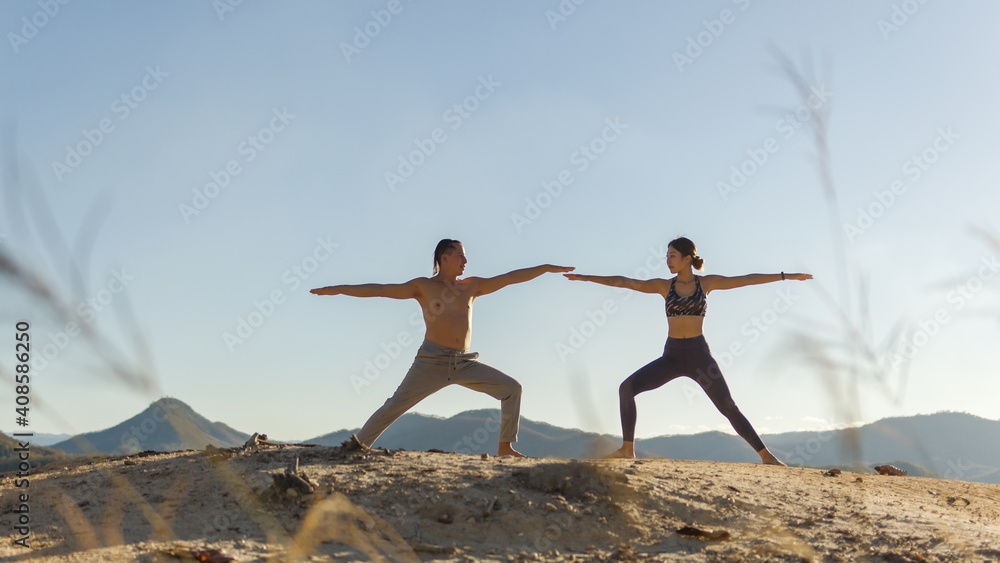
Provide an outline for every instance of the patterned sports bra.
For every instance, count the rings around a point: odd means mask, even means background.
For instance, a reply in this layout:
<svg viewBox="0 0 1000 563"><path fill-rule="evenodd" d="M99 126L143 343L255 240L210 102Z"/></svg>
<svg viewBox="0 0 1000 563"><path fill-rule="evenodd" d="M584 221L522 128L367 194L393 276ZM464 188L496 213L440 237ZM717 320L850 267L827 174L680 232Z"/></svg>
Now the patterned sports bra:
<svg viewBox="0 0 1000 563"><path fill-rule="evenodd" d="M670 289L665 300L666 313L667 317L691 315L705 317L707 309L707 297L701 287L699 276L695 276L696 288L695 292L690 296L685 297L677 294L674 289L674 284L675 278L671 282Z"/></svg>

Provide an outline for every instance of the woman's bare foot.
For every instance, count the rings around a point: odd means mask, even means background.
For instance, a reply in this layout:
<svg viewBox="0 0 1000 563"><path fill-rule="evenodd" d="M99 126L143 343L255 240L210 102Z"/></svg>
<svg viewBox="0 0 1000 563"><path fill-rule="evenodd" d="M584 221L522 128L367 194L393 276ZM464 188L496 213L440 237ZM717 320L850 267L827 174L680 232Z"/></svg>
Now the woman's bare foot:
<svg viewBox="0 0 1000 563"><path fill-rule="evenodd" d="M762 464L770 465L783 466L787 466L777 458L766 448L765 448L757 453L760 455Z"/></svg>
<svg viewBox="0 0 1000 563"><path fill-rule="evenodd" d="M512 447L510 442L500 442L498 448L497 457L505 456L520 457L528 457L523 454L517 451Z"/></svg>
<svg viewBox="0 0 1000 563"><path fill-rule="evenodd" d="M602 459L615 459L620 458L631 459L635 459L634 446L634 442L624 442L620 448L610 454L603 456Z"/></svg>

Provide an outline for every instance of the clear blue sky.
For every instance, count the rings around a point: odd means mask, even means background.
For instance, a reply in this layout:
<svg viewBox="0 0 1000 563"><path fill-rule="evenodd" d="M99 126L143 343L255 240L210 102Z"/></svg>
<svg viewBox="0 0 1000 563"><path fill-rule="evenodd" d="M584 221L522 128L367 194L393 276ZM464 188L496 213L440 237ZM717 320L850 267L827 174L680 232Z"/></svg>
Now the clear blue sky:
<svg viewBox="0 0 1000 563"><path fill-rule="evenodd" d="M743 348L723 369L738 404L762 434L951 409L999 419L1000 274L987 267L1000 253L970 228L999 232L1000 46L994 39L1000 8L995 2L760 2L748 0L685 4L661 2L241 2L220 1L61 3L5 2L0 6L4 162L18 161L26 201L47 201L61 237L76 246L84 285L80 323L103 332L131 352L135 328L145 337L156 389L134 390L108 374L76 336L34 373L32 431L73 433L107 428L140 411L162 394L179 398L210 419L289 441L359 426L398 386L422 337L416 301L312 296L309 288L340 283L399 282L431 273L432 248L445 236L465 242L469 275L488 276L543 263L570 265L587 274L665 277L664 245L678 235L693 238L714 275L807 271L816 279L712 293L704 332L718 359L731 345ZM667 327L661 298L568 281L553 274L486 296L475 305L473 350L524 385L522 416L563 426L618 434L617 387L626 376L661 354ZM886 371L862 385L854 416L840 415L816 364L797 354L796 333L841 342L844 328L827 294L885 355ZM681 380L639 397L638 437L731 428L693 383ZM53 225L37 218L21 221L10 199L2 200L0 245L72 296L74 287L65 255L52 249ZM13 366L12 328L16 319L31 320L35 357L56 350L63 325L6 280L0 287L4 369ZM814 111L829 112L828 137L840 224L833 224L815 166ZM414 410L440 416L497 405L490 397L456 387L437 393ZM811 110L779 68L779 52L791 58L817 93ZM902 348L888 341L898 323L921 344L905 366L889 361ZM14 426L13 395L6 385L2 403L11 407L0 427ZM369 361L382 367L369 385L356 386ZM242 320L259 324L243 342L234 344ZM731 190L733 166L749 173ZM879 217L859 220L859 208L873 209ZM859 303L857 287L867 287L868 307ZM610 299L611 315L595 313ZM937 329L926 320L943 313Z"/></svg>

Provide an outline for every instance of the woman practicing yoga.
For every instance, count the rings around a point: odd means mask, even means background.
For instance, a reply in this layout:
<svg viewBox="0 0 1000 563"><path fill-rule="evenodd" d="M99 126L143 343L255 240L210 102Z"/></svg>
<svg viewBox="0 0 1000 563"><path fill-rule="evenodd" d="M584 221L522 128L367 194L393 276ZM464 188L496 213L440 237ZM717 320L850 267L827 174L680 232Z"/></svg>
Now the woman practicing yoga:
<svg viewBox="0 0 1000 563"><path fill-rule="evenodd" d="M593 276L565 273L570 280L589 281L615 287L622 287L646 293L659 294L665 298L668 321L668 336L662 356L636 371L623 382L619 389L623 444L621 448L607 457L634 458L634 436L637 417L635 398L637 394L657 388L680 376L686 376L698 382L717 408L730 422L735 430L760 456L763 464L784 465L766 447L752 426L735 404L717 363L712 356L702 332L707 305L706 295L712 291L785 280L807 280L813 278L809 273L751 274L735 277L715 275L695 276L691 268L702 270L704 260L698 256L694 243L683 236L669 243L666 260L670 272L677 275L671 279L636 280L620 276Z"/></svg>

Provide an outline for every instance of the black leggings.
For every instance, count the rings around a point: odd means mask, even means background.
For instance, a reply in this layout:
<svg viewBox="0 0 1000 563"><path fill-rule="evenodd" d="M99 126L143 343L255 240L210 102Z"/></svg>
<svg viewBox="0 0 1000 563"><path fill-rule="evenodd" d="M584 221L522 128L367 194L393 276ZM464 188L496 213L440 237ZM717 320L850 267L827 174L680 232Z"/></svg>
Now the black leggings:
<svg viewBox="0 0 1000 563"><path fill-rule="evenodd" d="M678 377L685 376L698 382L717 408L730 422L738 434L757 452L766 447L750 423L735 404L717 363L712 356L704 335L691 338L668 338L662 356L636 371L621 384L619 391L623 440L633 442L637 417L635 398L637 394L657 388Z"/></svg>

